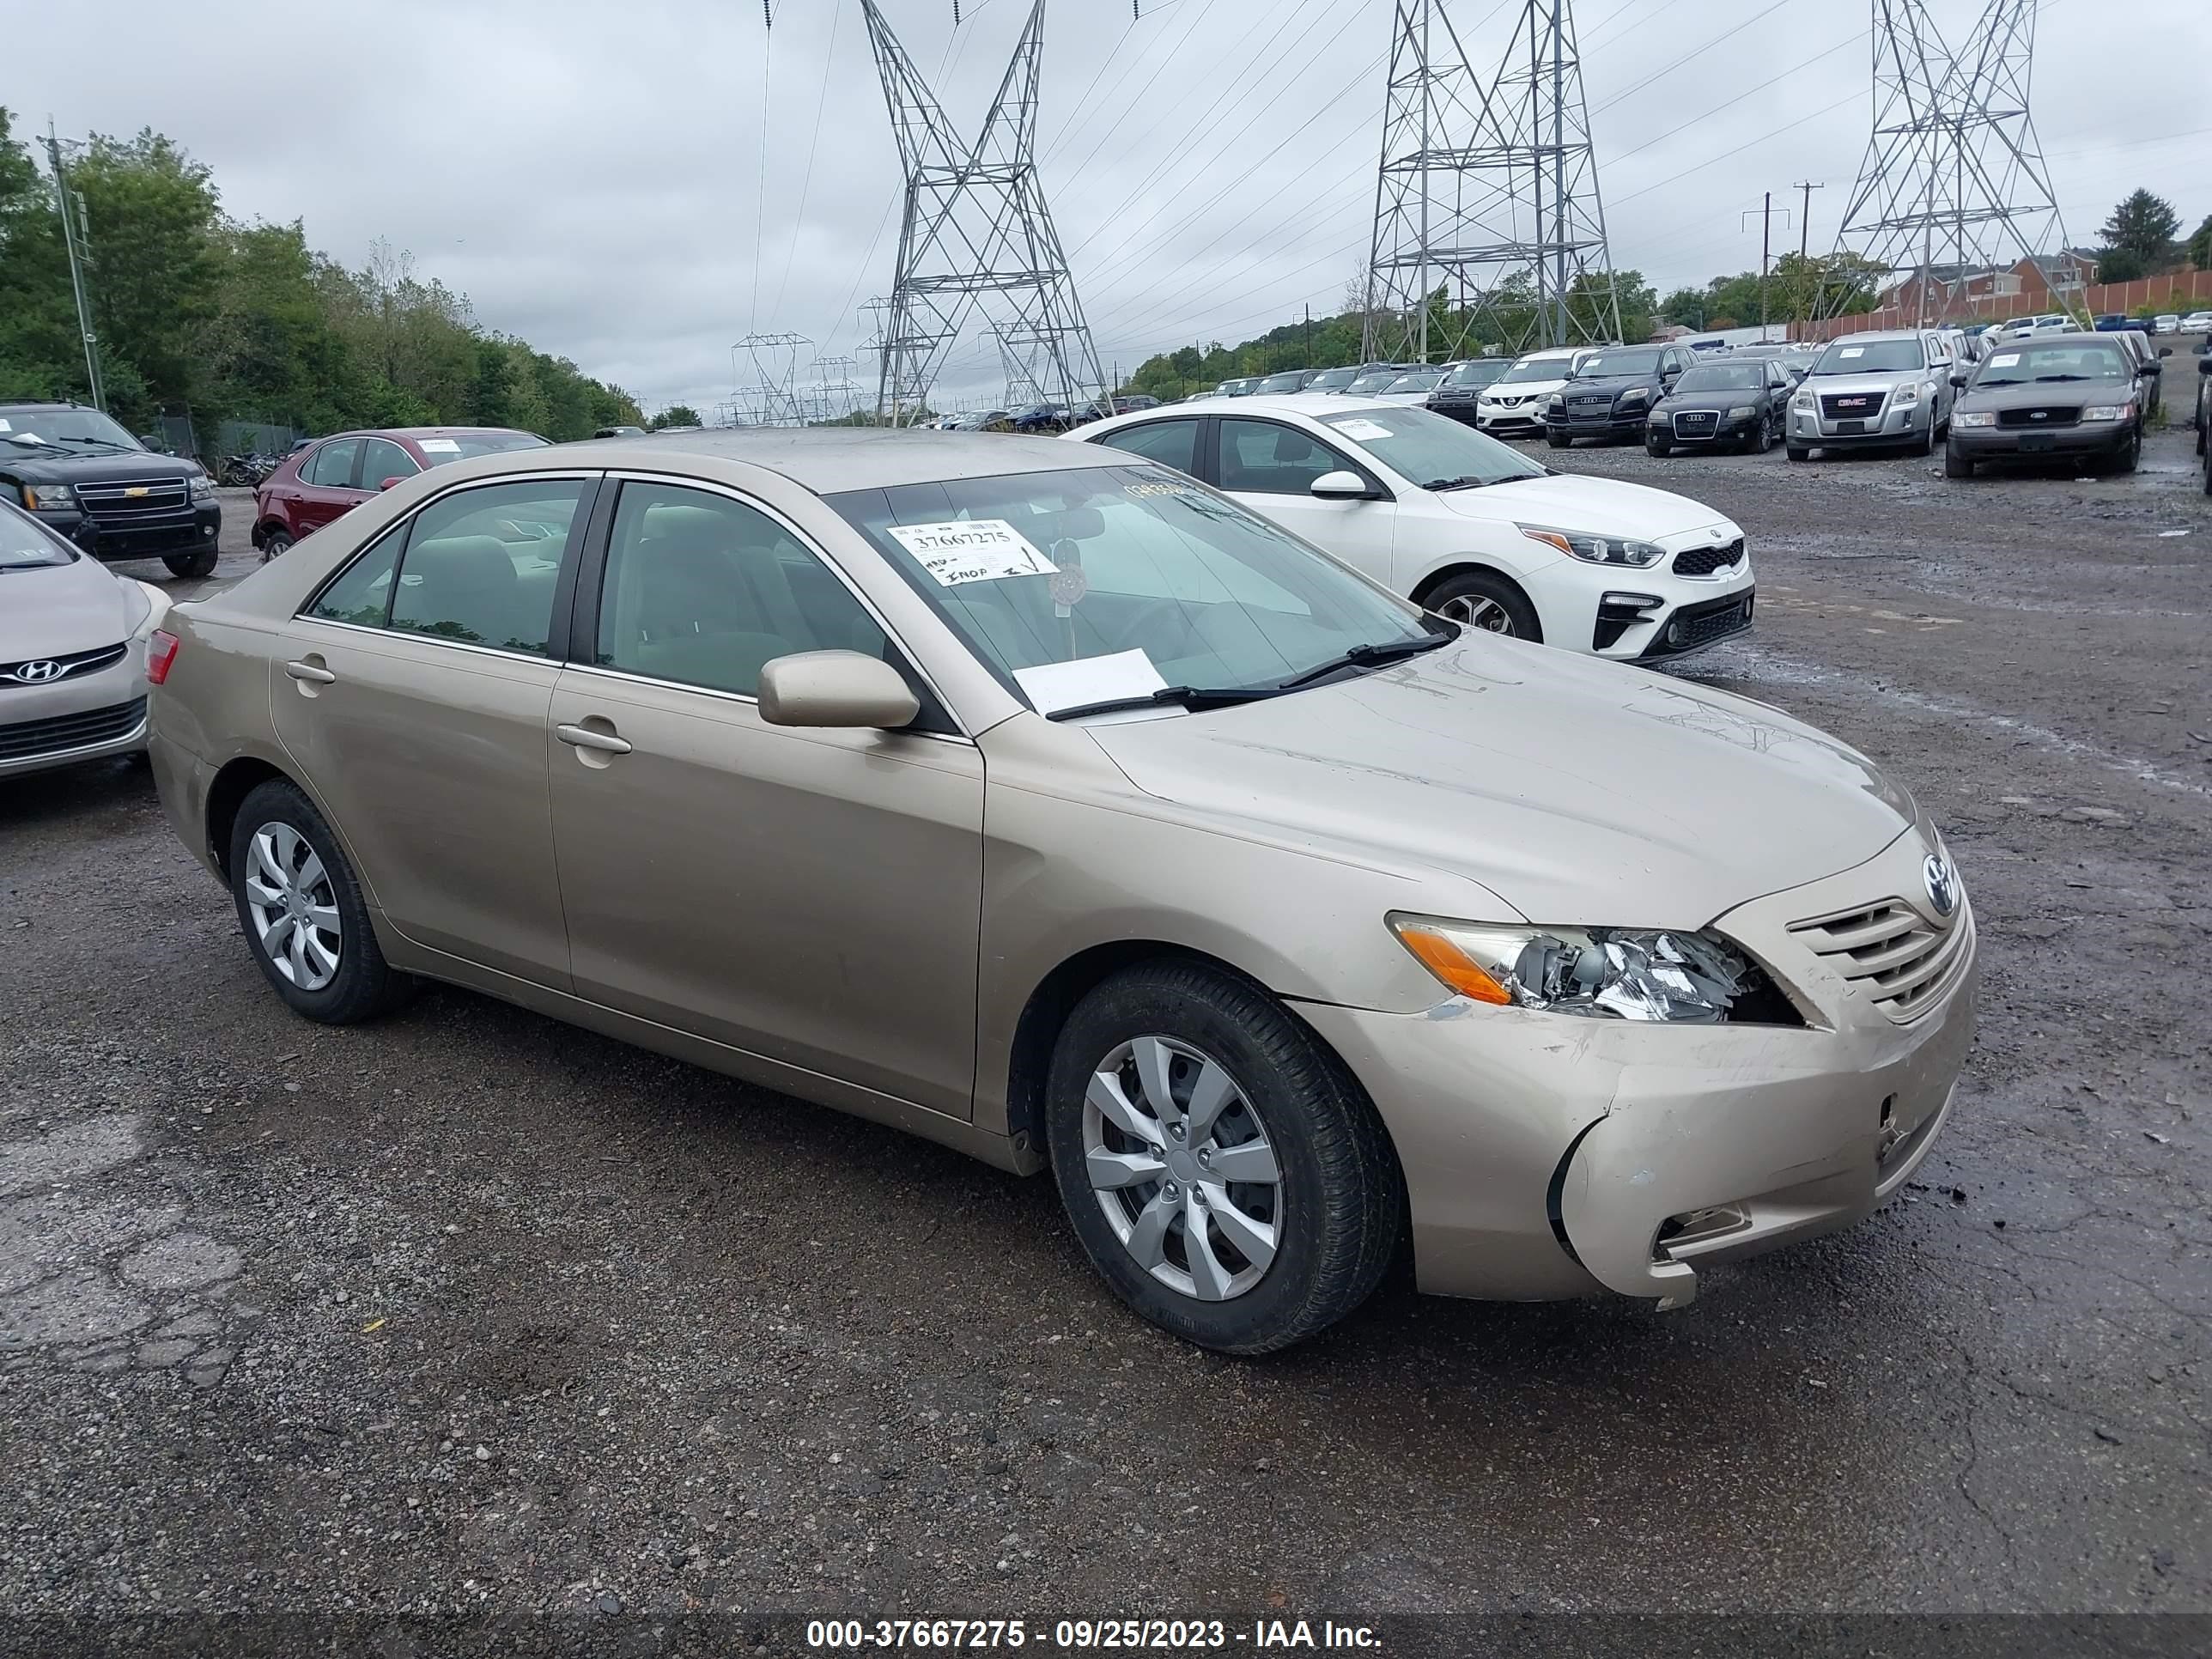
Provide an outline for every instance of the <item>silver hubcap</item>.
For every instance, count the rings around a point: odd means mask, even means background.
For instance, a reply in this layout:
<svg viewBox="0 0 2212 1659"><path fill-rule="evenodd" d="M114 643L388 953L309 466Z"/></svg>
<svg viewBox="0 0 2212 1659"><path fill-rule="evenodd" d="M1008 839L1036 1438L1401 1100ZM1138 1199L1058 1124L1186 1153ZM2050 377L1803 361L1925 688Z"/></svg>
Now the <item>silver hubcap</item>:
<svg viewBox="0 0 2212 1659"><path fill-rule="evenodd" d="M1462 625L1507 635L1515 632L1510 617L1497 601L1480 594L1471 594L1446 599L1435 607L1436 614Z"/></svg>
<svg viewBox="0 0 2212 1659"><path fill-rule="evenodd" d="M274 821L261 826L252 836L245 883L248 907L262 946L278 973L303 990L317 991L329 985L337 971L342 947L341 923L331 878L313 848L289 824Z"/></svg>
<svg viewBox="0 0 2212 1659"><path fill-rule="evenodd" d="M1134 1260L1158 1281L1183 1295L1210 1302L1229 1301L1258 1285L1276 1255L1281 1217L1281 1175L1265 1130L1245 1094L1225 1069L1190 1045L1164 1036L1146 1035L1119 1046L1100 1062L1088 1087L1083 1122L1087 1173L1102 1212Z"/></svg>

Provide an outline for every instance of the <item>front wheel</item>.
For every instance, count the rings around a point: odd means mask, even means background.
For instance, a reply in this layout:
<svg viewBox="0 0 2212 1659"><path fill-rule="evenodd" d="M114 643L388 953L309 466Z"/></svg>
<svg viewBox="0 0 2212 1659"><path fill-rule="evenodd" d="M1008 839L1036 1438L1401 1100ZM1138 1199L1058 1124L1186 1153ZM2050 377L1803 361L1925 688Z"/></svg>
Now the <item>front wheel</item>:
<svg viewBox="0 0 2212 1659"><path fill-rule="evenodd" d="M292 538L287 531L271 530L264 535L261 548L261 560L263 563L270 562L280 556L294 544Z"/></svg>
<svg viewBox="0 0 2212 1659"><path fill-rule="evenodd" d="M1931 412L1929 422L1925 431L1916 437L1909 447L1909 453L1923 456L1933 454L1936 447L1937 435L1935 420Z"/></svg>
<svg viewBox="0 0 2212 1659"><path fill-rule="evenodd" d="M1448 577L1431 592L1425 602L1426 610L1462 626L1540 642L1543 635L1537 617L1525 595L1510 580L1487 572L1470 571Z"/></svg>
<svg viewBox="0 0 2212 1659"><path fill-rule="evenodd" d="M2140 429L2131 431L2124 445L2113 453L2110 465L2114 471L2124 474L2131 474L2138 470L2142 445L2142 434Z"/></svg>
<svg viewBox="0 0 2212 1659"><path fill-rule="evenodd" d="M1808 461L1811 451L1808 447L1794 445L1788 445L1785 449L1786 458L1790 462L1796 463Z"/></svg>
<svg viewBox="0 0 2212 1659"><path fill-rule="evenodd" d="M1282 1348L1323 1329L1358 1307L1378 1284L1396 1248L1404 1201L1402 1176L1383 1127L1358 1083L1318 1040L1266 991L1208 965L1167 959L1133 968L1102 983L1077 1006L1056 1041L1048 1085L1046 1130L1057 1184L1074 1231L1097 1270L1139 1315L1171 1334L1212 1350L1254 1355Z"/></svg>
<svg viewBox="0 0 2212 1659"><path fill-rule="evenodd" d="M1947 477L1956 479L1970 479L1975 476L1976 464L1972 459L1961 454L1955 447L1947 447L1945 453L1945 473Z"/></svg>
<svg viewBox="0 0 2212 1659"><path fill-rule="evenodd" d="M1547 432L1546 435L1549 447L1557 449L1565 449L1571 447L1572 440L1571 435L1563 433Z"/></svg>
<svg viewBox="0 0 2212 1659"><path fill-rule="evenodd" d="M173 575L181 578L198 578L211 574L216 568L219 554L215 547L205 547L186 553L167 556L163 558L163 563Z"/></svg>
<svg viewBox="0 0 2212 1659"><path fill-rule="evenodd" d="M413 988L413 981L387 966L371 928L362 890L327 823L307 797L288 780L271 780L254 788L241 805L232 828L228 868L243 931L262 973L293 1011L323 1024L343 1024L361 1022L396 1007Z"/></svg>
<svg viewBox="0 0 2212 1659"><path fill-rule="evenodd" d="M1671 444L1659 440L1647 438L1644 445L1648 455L1656 458L1665 458L1671 453Z"/></svg>

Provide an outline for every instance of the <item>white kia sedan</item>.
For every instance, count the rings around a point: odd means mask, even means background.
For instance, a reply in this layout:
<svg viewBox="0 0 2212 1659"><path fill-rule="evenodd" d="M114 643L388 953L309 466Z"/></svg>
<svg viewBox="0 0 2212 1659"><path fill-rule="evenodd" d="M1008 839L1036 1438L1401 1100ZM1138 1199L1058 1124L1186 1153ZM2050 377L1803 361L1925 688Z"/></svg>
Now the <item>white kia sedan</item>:
<svg viewBox="0 0 2212 1659"><path fill-rule="evenodd" d="M1344 396L1298 396L1243 399L1235 411L1160 409L1093 423L1068 436L1170 465L1201 480L1432 611L1468 625L1615 659L1649 662L1680 657L1750 628L1755 584L1742 531L1721 514L1680 495L1621 481L1559 473L1455 421L1419 407Z"/></svg>

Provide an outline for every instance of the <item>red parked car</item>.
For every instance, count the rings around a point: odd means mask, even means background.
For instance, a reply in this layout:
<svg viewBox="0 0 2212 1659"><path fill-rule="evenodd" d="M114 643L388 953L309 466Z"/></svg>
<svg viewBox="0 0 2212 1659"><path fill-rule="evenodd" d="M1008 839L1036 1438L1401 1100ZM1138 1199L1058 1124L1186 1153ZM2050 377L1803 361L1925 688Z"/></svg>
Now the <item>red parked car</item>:
<svg viewBox="0 0 2212 1659"><path fill-rule="evenodd" d="M295 450L257 489L252 540L266 562L386 488L438 465L484 454L546 446L548 441L533 434L510 428L441 426L349 432L326 437Z"/></svg>

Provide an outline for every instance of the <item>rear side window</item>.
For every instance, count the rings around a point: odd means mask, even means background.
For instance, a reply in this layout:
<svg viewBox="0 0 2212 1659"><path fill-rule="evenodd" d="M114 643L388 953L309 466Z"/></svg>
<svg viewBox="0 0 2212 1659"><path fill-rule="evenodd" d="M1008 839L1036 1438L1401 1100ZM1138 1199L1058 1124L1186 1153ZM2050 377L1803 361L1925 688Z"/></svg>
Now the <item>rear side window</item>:
<svg viewBox="0 0 2212 1659"><path fill-rule="evenodd" d="M303 482L320 487L350 488L361 443L357 439L340 439L324 443L308 459L301 473Z"/></svg>
<svg viewBox="0 0 2212 1659"><path fill-rule="evenodd" d="M530 479L464 490L431 503L412 522L388 622L393 630L531 654L548 655L555 591L568 535L585 485L576 479Z"/></svg>
<svg viewBox="0 0 2212 1659"><path fill-rule="evenodd" d="M386 623L393 573L408 531L404 524L388 532L361 555L324 589L305 614L319 619L382 629Z"/></svg>
<svg viewBox="0 0 2212 1659"><path fill-rule="evenodd" d="M1097 441L1102 444L1160 463L1195 477L1198 471L1196 452L1200 422L1194 420L1177 420L1146 423L1103 434Z"/></svg>

